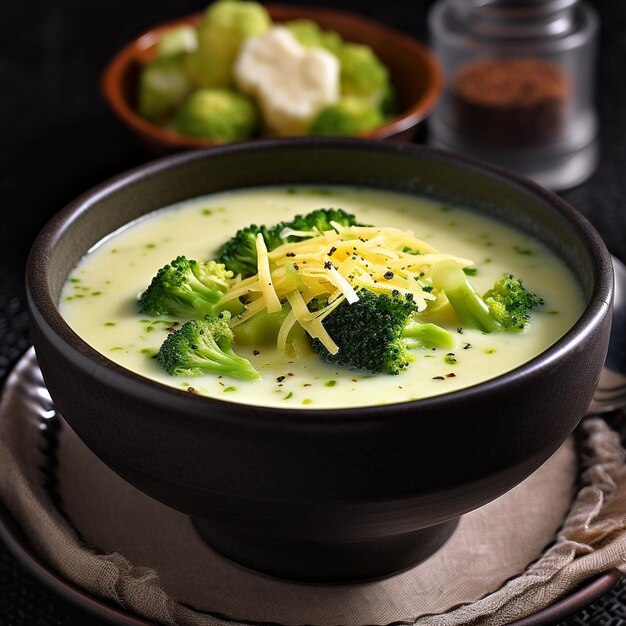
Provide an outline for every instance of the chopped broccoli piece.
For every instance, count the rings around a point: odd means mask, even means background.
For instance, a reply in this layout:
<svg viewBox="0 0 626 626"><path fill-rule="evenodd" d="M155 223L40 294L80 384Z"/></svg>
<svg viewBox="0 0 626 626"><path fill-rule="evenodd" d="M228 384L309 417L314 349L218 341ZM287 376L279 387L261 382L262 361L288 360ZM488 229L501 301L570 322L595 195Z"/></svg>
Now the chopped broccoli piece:
<svg viewBox="0 0 626 626"><path fill-rule="evenodd" d="M181 328L168 336L162 345L156 357L157 362L163 367L168 374L176 376L195 376L211 373L247 380L259 379L259 375L247 359L236 354L232 348L233 334L228 325L230 314L224 311L215 318L207 316L203 319L187 321Z"/></svg>
<svg viewBox="0 0 626 626"><path fill-rule="evenodd" d="M344 300L337 308L324 319L324 326L339 348L335 355L330 354L318 339L312 339L312 347L325 361L351 367L365 369L375 373L397 374L415 359L404 339L404 330L417 308L411 294L403 295L396 291L390 296L383 294L379 295L369 290L359 290L359 301L351 304Z"/></svg>
<svg viewBox="0 0 626 626"><path fill-rule="evenodd" d="M137 111L143 117L155 123L164 123L171 119L176 111L182 104L192 91L193 85L184 72L182 56L178 55L159 58L149 63L142 68L139 76L137 96Z"/></svg>
<svg viewBox="0 0 626 626"><path fill-rule="evenodd" d="M266 245L269 251L282 244L282 240L272 231L265 228L267 227L254 225L238 230L235 235L221 246L218 252L217 261L222 264L235 275L240 274L245 278L253 275L257 273L257 260L256 241L258 233L262 233Z"/></svg>
<svg viewBox="0 0 626 626"><path fill-rule="evenodd" d="M160 38L157 45L157 54L158 58L172 57L180 54L194 52L197 48L197 34L194 27L188 25L184 25L172 29L165 32Z"/></svg>
<svg viewBox="0 0 626 626"><path fill-rule="evenodd" d="M299 19L282 24L290 31L299 43L308 48L323 48L334 54L337 54L343 43L341 36L337 33L333 31L322 30L319 25L312 21L307 19Z"/></svg>
<svg viewBox="0 0 626 626"><path fill-rule="evenodd" d="M324 108L313 121L309 129L309 134L330 136L339 135L355 135L372 130L382 125L384 121L384 117L382 111L367 100L352 96L347 96L342 98L336 103Z"/></svg>
<svg viewBox="0 0 626 626"><path fill-rule="evenodd" d="M312 233L310 236L315 236L325 231L333 230L332 222L338 223L342 226L347 227L356 225L356 217L352 214L348 213L342 209L324 208L313 211L305 215L298 215L294 217L292 221L280 223L273 229L279 237L285 228L296 231ZM280 243L299 241L308 238L304 236L289 235Z"/></svg>
<svg viewBox="0 0 626 626"><path fill-rule="evenodd" d="M139 308L142 313L153 316L170 315L185 318L203 316L207 314L216 314L220 309L220 300L228 288L228 280L234 275L221 264L211 261L204 263L188 260L185 256L180 256L159 270L152 280L149 286L139 299Z"/></svg>
<svg viewBox="0 0 626 626"><path fill-rule="evenodd" d="M176 116L173 127L182 134L197 137L211 139L218 142L226 142L250 138L255 132L258 126L259 117L255 104L247 97L239 93L225 89L198 89L192 93L182 105Z"/></svg>
<svg viewBox="0 0 626 626"><path fill-rule="evenodd" d="M403 331L403 336L406 346L411 349L430 348L440 348L451 349L456 346L456 341L453 335L447 330L433 323L421 323L414 320L410 320L405 327Z"/></svg>
<svg viewBox="0 0 626 626"><path fill-rule="evenodd" d="M544 304L543 299L526 289L523 285L522 280L516 278L510 274L506 274L494 284L494 287L482 296L492 314L505 330L522 330L527 326L529 318L528 311Z"/></svg>
<svg viewBox="0 0 626 626"><path fill-rule="evenodd" d="M387 69L369 46L355 43L345 43L337 53L340 64L340 88L342 96L350 95L366 99L375 106L380 106L388 94L389 74Z"/></svg>
<svg viewBox="0 0 626 626"><path fill-rule="evenodd" d="M280 311L270 313L265 309L257 313L246 320L232 327L236 343L240 345L249 346L257 346L275 343L281 326L291 309L288 303L285 303Z"/></svg>
<svg viewBox="0 0 626 626"><path fill-rule="evenodd" d="M267 249L271 251L284 243L302 240L316 235L320 232L332 229L331 221L336 222L344 226L351 226L356 224L356 217L340 209L317 209L305 215L299 215L289 222L282 222L271 228L253 225L240 230L219 248L217 261L235 274L241 274L244 278L257 274L257 263L256 240L258 233L262 233ZM281 239L281 235L286 228L294 231L310 233L309 235L288 235Z"/></svg>
<svg viewBox="0 0 626 626"><path fill-rule="evenodd" d="M435 288L444 292L457 318L462 326L478 329L486 333L501 331L519 331L525 328L529 319L528 310L543 304L543 300L525 289L520 280L508 275L496 282L493 289L488 291L482 298L470 283L462 269L458 267L447 265L441 268L435 268L432 279Z"/></svg>
<svg viewBox="0 0 626 626"><path fill-rule="evenodd" d="M187 71L194 82L204 87L229 87L233 81L233 67L244 41L252 36L263 35L271 25L271 19L265 7L259 3L247 1L223 0L209 6L198 26L198 49L187 57Z"/></svg>

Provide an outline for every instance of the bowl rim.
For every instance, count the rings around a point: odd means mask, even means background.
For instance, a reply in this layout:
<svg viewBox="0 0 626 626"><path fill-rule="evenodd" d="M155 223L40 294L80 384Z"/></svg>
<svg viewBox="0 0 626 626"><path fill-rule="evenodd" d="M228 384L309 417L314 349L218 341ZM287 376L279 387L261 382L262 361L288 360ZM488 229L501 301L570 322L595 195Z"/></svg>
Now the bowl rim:
<svg viewBox="0 0 626 626"><path fill-rule="evenodd" d="M492 395L516 384L529 384L557 365L561 357L585 342L611 311L613 294L613 272L611 258L603 240L586 218L556 194L531 181L496 166L448 151L421 145L371 141L352 138L332 139L314 137L274 139L240 142L203 150L178 153L141 165L109 179L87 191L54 215L41 231L33 243L26 265L26 294L32 324L35 318L52 333L55 345L68 359L94 374L102 369L108 385L145 401L147 393L151 394L150 402L172 410L181 411L189 417L231 422L259 422L310 426L316 424L366 423L397 418L409 418L422 409L428 411L442 404L452 411L485 395ZM337 408L276 407L241 403L195 394L162 384L117 364L92 347L65 322L51 294L47 269L57 243L80 217L92 209L100 200L137 181L198 160L219 158L223 154L246 152L266 153L286 148L297 150L312 148L375 151L426 158L455 163L519 188L537 197L566 219L586 247L592 260L594 281L588 304L577 321L556 342L528 361L509 371L468 387L420 399L387 404ZM216 406L216 412L201 409Z"/></svg>
<svg viewBox="0 0 626 626"><path fill-rule="evenodd" d="M122 77L130 63L137 59L137 54L155 44L160 34L178 26L196 24L203 12L196 12L150 26L119 49L106 65L100 79L100 90L108 106L127 127L162 147L182 149L215 147L225 144L205 139L186 136L159 126L143 118L132 108L124 97L121 90ZM426 45L404 33L356 13L328 7L278 4L271 3L264 6L270 13L284 11L302 11L302 19L313 19L317 16L353 20L363 31L372 32L390 39L407 54L418 56L422 59L427 69L428 84L422 96L404 111L390 118L382 125L357 137L381 139L401 133L415 126L425 118L439 99L444 87L443 71L437 59Z"/></svg>

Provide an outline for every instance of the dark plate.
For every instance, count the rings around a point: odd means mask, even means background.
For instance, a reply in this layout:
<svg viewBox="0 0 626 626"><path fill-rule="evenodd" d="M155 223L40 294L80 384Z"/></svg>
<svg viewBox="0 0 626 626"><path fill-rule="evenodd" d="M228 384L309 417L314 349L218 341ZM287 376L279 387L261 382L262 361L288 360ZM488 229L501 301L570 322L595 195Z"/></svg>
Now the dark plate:
<svg viewBox="0 0 626 626"><path fill-rule="evenodd" d="M33 576L60 596L84 610L109 623L122 626L156 626L156 622L134 615L107 601L95 597L66 579L48 565L36 552L26 536L4 505L0 501L0 538L18 560ZM557 623L566 617L583 608L610 590L621 579L621 573L614 571L602 575L589 581L562 599L532 615L513 622L517 626L537 626ZM221 615L219 617L234 624L251 623L228 619Z"/></svg>
<svg viewBox="0 0 626 626"><path fill-rule="evenodd" d="M57 573L38 556L22 531L15 522L4 505L0 501L0 537L15 557L35 578L66 600L106 622L118 626L158 626L157 623L132 614L103 600L96 598L67 580ZM516 626L545 626L557 623L588 605L609 591L623 576L617 571L612 571L589 581L567 596L534 614L511 623ZM233 624L243 623L233 620Z"/></svg>

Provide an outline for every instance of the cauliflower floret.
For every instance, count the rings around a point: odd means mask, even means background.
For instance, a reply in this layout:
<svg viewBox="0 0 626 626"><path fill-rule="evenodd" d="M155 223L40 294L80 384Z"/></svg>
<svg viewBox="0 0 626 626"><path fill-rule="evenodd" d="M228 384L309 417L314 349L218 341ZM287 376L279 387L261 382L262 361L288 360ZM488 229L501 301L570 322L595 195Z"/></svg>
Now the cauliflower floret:
<svg viewBox="0 0 626 626"><path fill-rule="evenodd" d="M235 65L234 74L236 83L241 91L257 99L270 133L281 136L305 135L312 121L322 109L338 101L340 68L337 58L324 49L307 49L298 42L289 30L283 27L274 27L261 36L248 39L244 44Z"/></svg>

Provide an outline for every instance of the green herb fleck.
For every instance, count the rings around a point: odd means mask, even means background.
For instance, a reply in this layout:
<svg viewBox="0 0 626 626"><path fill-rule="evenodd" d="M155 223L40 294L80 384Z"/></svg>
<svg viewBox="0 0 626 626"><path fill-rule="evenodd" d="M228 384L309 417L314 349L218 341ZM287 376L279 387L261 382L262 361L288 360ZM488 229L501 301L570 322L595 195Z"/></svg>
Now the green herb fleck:
<svg viewBox="0 0 626 626"><path fill-rule="evenodd" d="M224 388L223 392L233 392L237 390L237 388L233 386L229 386Z"/></svg>
<svg viewBox="0 0 626 626"><path fill-rule="evenodd" d="M145 247L148 249L152 249L156 248L156 244L152 243L147 243Z"/></svg>
<svg viewBox="0 0 626 626"><path fill-rule="evenodd" d="M336 380L328 380L325 384L326 387L332 387L336 386L337 382Z"/></svg>
<svg viewBox="0 0 626 626"><path fill-rule="evenodd" d="M559 313L559 311L555 310L554 310L547 311L547 314L550 315L558 315Z"/></svg>
<svg viewBox="0 0 626 626"><path fill-rule="evenodd" d="M99 296L103 293L100 291L95 291L91 293L91 296Z"/></svg>
<svg viewBox="0 0 626 626"><path fill-rule="evenodd" d="M104 323L104 326L109 327L117 326L115 322L108 321Z"/></svg>
<svg viewBox="0 0 626 626"><path fill-rule="evenodd" d="M201 214L205 216L209 216L213 214L213 212L211 209L207 208L204 208L201 210Z"/></svg>
<svg viewBox="0 0 626 626"><path fill-rule="evenodd" d="M290 392L285 396L284 396L283 400L288 400L292 398L294 393Z"/></svg>
<svg viewBox="0 0 626 626"><path fill-rule="evenodd" d="M466 267L462 269L466 276L476 276L478 272L478 269L474 267Z"/></svg>
<svg viewBox="0 0 626 626"><path fill-rule="evenodd" d="M532 250L528 248L523 248L520 246L514 245L513 248L517 254L525 256L529 256L533 255L533 250Z"/></svg>
<svg viewBox="0 0 626 626"><path fill-rule="evenodd" d="M492 354L496 352L497 351L493 348L489 348L484 351L485 354Z"/></svg>
<svg viewBox="0 0 626 626"><path fill-rule="evenodd" d="M74 299L73 296L68 296L64 299L67 301L72 301Z"/></svg>
<svg viewBox="0 0 626 626"><path fill-rule="evenodd" d="M111 348L111 351L121 351L125 349L122 347L116 346Z"/></svg>
<svg viewBox="0 0 626 626"><path fill-rule="evenodd" d="M456 358L454 353L447 353L444 358L445 362L450 365L454 365L458 362Z"/></svg>
<svg viewBox="0 0 626 626"><path fill-rule="evenodd" d="M313 400L308 398L304 399L302 401L303 406L304 405L308 405L312 404Z"/></svg>

